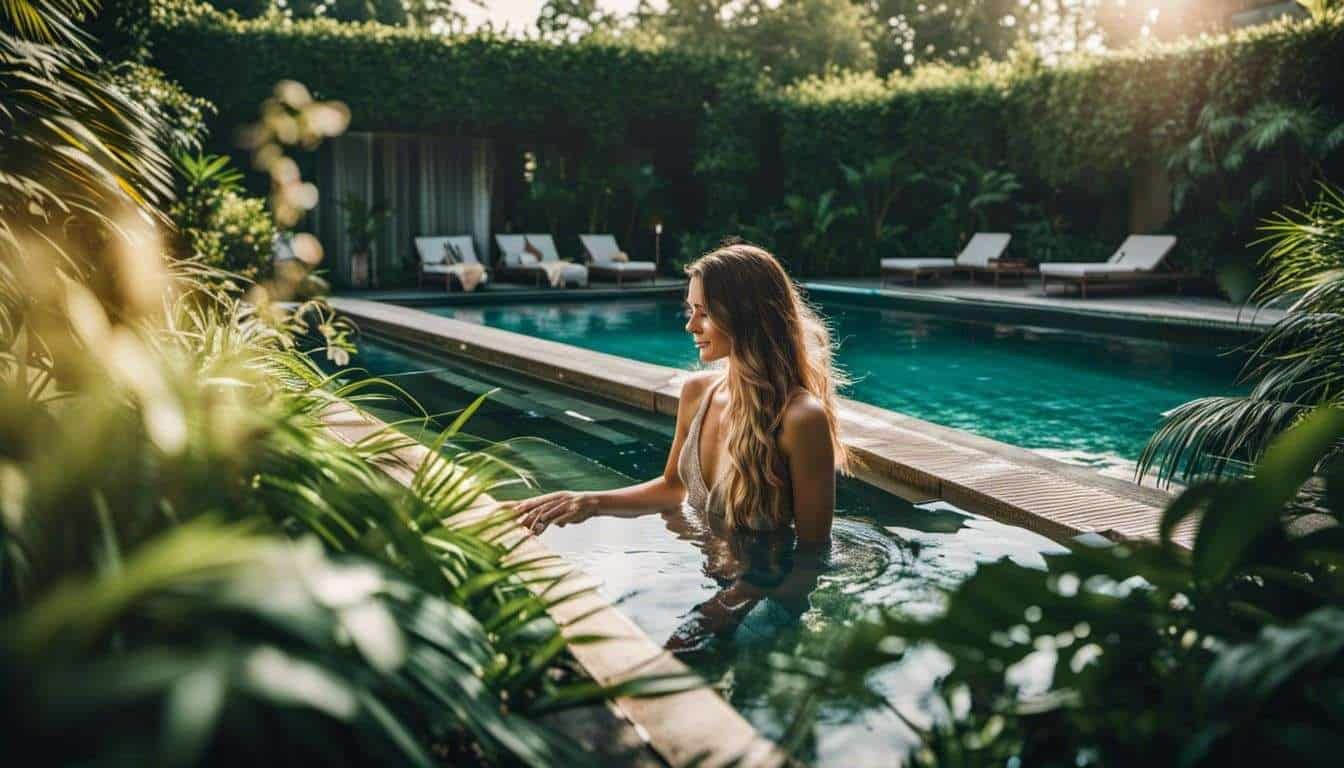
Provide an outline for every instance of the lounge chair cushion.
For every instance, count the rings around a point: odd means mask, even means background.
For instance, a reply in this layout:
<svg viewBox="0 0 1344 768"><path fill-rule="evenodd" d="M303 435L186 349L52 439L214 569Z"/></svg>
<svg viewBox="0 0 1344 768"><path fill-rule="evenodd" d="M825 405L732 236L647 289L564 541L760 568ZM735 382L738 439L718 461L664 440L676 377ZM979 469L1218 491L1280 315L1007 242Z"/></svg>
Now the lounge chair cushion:
<svg viewBox="0 0 1344 768"><path fill-rule="evenodd" d="M1111 263L1121 264L1135 270L1149 271L1157 268L1176 244L1178 238L1168 235L1131 235L1121 245Z"/></svg>
<svg viewBox="0 0 1344 768"><path fill-rule="evenodd" d="M887 258L881 260L881 269L898 270L950 269L957 266L956 260L949 258Z"/></svg>
<svg viewBox="0 0 1344 768"><path fill-rule="evenodd" d="M1045 264L1041 265L1041 274L1064 276L1071 276L1149 272L1157 268L1176 244L1178 238L1168 235L1130 235L1105 263L1080 263L1076 262Z"/></svg>
<svg viewBox="0 0 1344 768"><path fill-rule="evenodd" d="M955 260L957 267L987 268L990 262L1001 258L1011 239L1011 235L1006 233L976 233L967 243Z"/></svg>
<svg viewBox="0 0 1344 768"><path fill-rule="evenodd" d="M1040 265L1040 272L1047 275L1072 276L1118 274L1128 274L1140 271L1133 267L1120 263L1096 262L1098 263L1046 263Z"/></svg>
<svg viewBox="0 0 1344 768"><path fill-rule="evenodd" d="M552 237L547 234L525 234L527 250L536 254L539 261L559 261L560 257Z"/></svg>
<svg viewBox="0 0 1344 768"><path fill-rule="evenodd" d="M627 274L640 273L652 273L656 270L656 266L653 262L641 261L629 261L625 262L613 262L601 264L594 264L593 269L612 272L618 272Z"/></svg>
<svg viewBox="0 0 1344 768"><path fill-rule="evenodd" d="M587 266L579 264L568 263L563 267L562 274L565 283L572 283L584 286L588 285L589 275ZM547 274L540 264L526 264L513 268L522 271L533 271L542 272L544 284Z"/></svg>
<svg viewBox="0 0 1344 768"><path fill-rule="evenodd" d="M449 237L430 236L413 238L418 256L422 265L426 266L444 263L447 255L446 248Z"/></svg>
<svg viewBox="0 0 1344 768"><path fill-rule="evenodd" d="M617 253L622 253L614 237L606 234L580 234L580 241L594 264L603 265L615 262Z"/></svg>
<svg viewBox="0 0 1344 768"><path fill-rule="evenodd" d="M521 235L513 235L497 234L495 238L505 265L510 266L518 266L521 262L520 257L526 246L525 238Z"/></svg>

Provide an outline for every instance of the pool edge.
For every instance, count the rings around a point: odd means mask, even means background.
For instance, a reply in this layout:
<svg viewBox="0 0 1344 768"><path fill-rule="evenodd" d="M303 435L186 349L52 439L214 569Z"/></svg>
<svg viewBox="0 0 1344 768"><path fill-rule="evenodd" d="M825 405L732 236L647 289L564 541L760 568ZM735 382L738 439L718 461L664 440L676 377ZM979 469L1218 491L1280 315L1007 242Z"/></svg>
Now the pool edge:
<svg viewBox="0 0 1344 768"><path fill-rule="evenodd" d="M595 593L596 581L517 525L504 543L512 548L509 559L519 561L551 560L551 565L537 569L527 584L539 597L577 596L556 602L547 609L567 640L582 636L603 636L600 643L566 644L570 652L595 682L608 686L646 675L693 674L689 667L652 641L633 621ZM741 766L745 768L783 768L794 764L777 745L760 735L745 718L708 686L652 698L616 697L612 703L652 750L671 766ZM321 414L325 428L339 440L351 445L388 427L383 421L351 406L333 405ZM373 465L399 483L409 487L419 466L430 456L428 447L418 443L400 448ZM500 504L484 493L454 524L468 524L491 514Z"/></svg>
<svg viewBox="0 0 1344 768"><path fill-rule="evenodd" d="M1082 534L1100 534L1116 540L1156 538L1163 506L1172 498L1169 493L1101 476L1085 468L1069 466L1019 447L841 397L842 437L857 459L860 480L893 482L938 495L951 503L1065 542ZM407 307L360 299L332 298L333 307L363 328L422 348L431 353L501 368L556 385L598 395L646 411L675 415L682 382L691 372L633 360L486 326L443 317ZM1189 548L1193 535L1192 520L1176 532L1175 542Z"/></svg>

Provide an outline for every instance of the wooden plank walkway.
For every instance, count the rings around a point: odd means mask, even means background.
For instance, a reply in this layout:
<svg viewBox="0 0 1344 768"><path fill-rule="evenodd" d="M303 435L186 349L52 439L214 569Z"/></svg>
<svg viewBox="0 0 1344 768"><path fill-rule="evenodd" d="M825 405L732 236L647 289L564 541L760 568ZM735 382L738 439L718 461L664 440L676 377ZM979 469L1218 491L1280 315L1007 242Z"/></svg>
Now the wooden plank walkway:
<svg viewBox="0 0 1344 768"><path fill-rule="evenodd" d="M843 441L855 452L860 478L880 485L913 487L958 506L1065 541L1081 534L1096 533L1115 539L1154 537L1170 494L1060 463L1026 450L842 397L840 415ZM365 330L416 345L431 353L492 365L578 391L607 398L646 411L675 415L682 382L690 372L641 362L480 325L432 315L405 307L355 299L335 298L331 304ZM1190 524L1177 531L1177 542L1189 547L1194 530Z"/></svg>

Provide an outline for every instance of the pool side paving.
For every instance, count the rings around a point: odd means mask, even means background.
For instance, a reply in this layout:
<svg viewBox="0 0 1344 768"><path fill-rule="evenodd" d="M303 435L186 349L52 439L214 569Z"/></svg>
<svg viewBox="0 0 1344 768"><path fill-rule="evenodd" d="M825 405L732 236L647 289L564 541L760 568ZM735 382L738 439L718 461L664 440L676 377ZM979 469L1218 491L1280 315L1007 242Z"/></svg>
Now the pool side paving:
<svg viewBox="0 0 1344 768"><path fill-rule="evenodd" d="M571 734L599 753L604 764L640 768L653 765L761 768L782 768L794 764L776 745L766 739L712 689L705 687L653 698L618 697L612 702L622 718L602 711L575 712L567 719ZM602 641L568 645L571 653L593 680L607 687L643 676L693 674L686 665L651 640L641 629L597 594L597 583L514 523L502 527L500 544L511 549L509 561L538 563L526 578L529 589L555 602L547 611L560 626L564 637L600 636ZM333 405L322 416L329 431L345 443L353 444L388 429L386 424L365 413L343 405ZM409 444L375 461L377 467L407 487L430 454L423 444ZM447 522L455 526L482 522L497 510L498 502L483 493L469 510ZM644 745L656 752L657 758L644 750Z"/></svg>
<svg viewBox="0 0 1344 768"><path fill-rule="evenodd" d="M1172 497L1168 493L1058 462L1025 449L844 398L840 399L842 437L857 458L860 478L882 487L913 488L925 494L1065 542L1082 534L1101 534L1113 539L1155 538L1162 510ZM380 302L336 297L331 304L366 332L408 343L440 356L457 357L505 369L649 411L675 416L682 381L689 371L650 364ZM1189 547L1193 533L1193 520L1177 531L1177 542Z"/></svg>
<svg viewBox="0 0 1344 768"><path fill-rule="evenodd" d="M804 284L810 292L826 298L918 311L955 314L969 319L1050 325L1071 329L1167 337L1174 333L1194 333L1204 337L1209 331L1249 341L1286 315L1283 309L1237 305L1217 298L1166 293L1101 293L1086 299L1056 291L1043 295L1037 282L1029 281L1023 286L992 286L953 280L916 287L890 283L884 285L876 278L810 280Z"/></svg>

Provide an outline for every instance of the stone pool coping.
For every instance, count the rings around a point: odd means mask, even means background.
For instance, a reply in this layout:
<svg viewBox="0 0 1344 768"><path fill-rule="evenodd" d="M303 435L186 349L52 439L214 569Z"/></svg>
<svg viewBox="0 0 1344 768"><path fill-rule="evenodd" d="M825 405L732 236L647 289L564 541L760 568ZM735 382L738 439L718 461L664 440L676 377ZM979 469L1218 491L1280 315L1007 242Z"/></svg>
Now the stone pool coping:
<svg viewBox="0 0 1344 768"><path fill-rule="evenodd" d="M527 586L540 596L567 597L547 610L567 639L594 635L605 638L598 643L568 644L569 651L596 683L609 686L646 675L695 674L682 662L651 640L638 626L597 594L598 583L562 558L538 538L515 525L503 533L500 544L512 548L511 560L544 562L528 577ZM709 687L651 698L617 697L612 702L634 732L611 735L626 742L641 739L670 766L781 768L794 764L775 744L761 736L748 721ZM333 405L322 414L327 430L349 445L388 429L384 421L346 405ZM417 469L431 454L426 446L413 442L373 462L393 479L409 487ZM472 507L451 522L465 525L483 519L498 510L499 502L483 494Z"/></svg>
<svg viewBox="0 0 1344 768"><path fill-rule="evenodd" d="M912 489L964 508L1065 542L1085 534L1100 534L1114 540L1156 538L1162 510L1172 497L1169 493L1058 462L1025 449L841 397L841 437L853 453L859 479L890 489ZM438 356L454 357L497 367L655 413L675 415L682 383L691 373L436 315L410 308L360 299L334 298L330 304L363 330L410 344ZM1194 521L1189 521L1176 532L1175 540L1187 548L1193 539Z"/></svg>
<svg viewBox="0 0 1344 768"><path fill-rule="evenodd" d="M1129 297L1120 306L1102 299L1081 299L1016 293L1009 289L993 290L977 286L950 288L907 288L881 285L876 281L810 281L803 284L811 296L872 307L940 314L973 321L1045 326L1075 331L1114 334L1162 340L1212 341L1230 346L1246 345L1257 339L1284 313L1280 309L1237 309L1235 320L1226 316L1228 312L1213 313L1198 305L1182 306L1171 300L1146 300L1142 297Z"/></svg>

